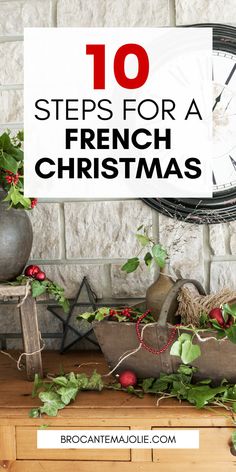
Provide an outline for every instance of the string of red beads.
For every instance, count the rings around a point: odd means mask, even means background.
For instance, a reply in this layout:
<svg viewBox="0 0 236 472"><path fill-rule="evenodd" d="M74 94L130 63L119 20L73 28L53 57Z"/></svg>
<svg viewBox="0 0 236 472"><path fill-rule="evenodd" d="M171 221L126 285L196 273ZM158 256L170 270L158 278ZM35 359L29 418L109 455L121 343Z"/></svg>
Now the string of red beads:
<svg viewBox="0 0 236 472"><path fill-rule="evenodd" d="M177 329L179 325L175 325L171 330L171 333L167 342L162 348L158 350L146 344L142 338L139 326L142 321L150 312L150 310L148 310L139 317L136 323L136 330L137 336L143 348L153 354L158 355L162 353L166 350L167 350L170 345L172 345L176 335Z"/></svg>

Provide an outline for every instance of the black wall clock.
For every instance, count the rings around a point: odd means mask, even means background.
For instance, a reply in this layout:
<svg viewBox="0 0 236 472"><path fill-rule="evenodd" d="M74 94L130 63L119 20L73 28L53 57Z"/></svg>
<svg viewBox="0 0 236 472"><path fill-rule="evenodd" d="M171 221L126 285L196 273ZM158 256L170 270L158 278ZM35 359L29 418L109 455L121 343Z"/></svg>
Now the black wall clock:
<svg viewBox="0 0 236 472"><path fill-rule="evenodd" d="M236 27L217 24L199 24L190 26L203 27L213 27L213 61L212 68L213 90L213 103L212 107L213 115L213 174L212 178L213 190L213 198L207 199L167 199L147 198L141 199L153 208L165 215L192 223L202 224L205 223L210 224L236 220Z"/></svg>

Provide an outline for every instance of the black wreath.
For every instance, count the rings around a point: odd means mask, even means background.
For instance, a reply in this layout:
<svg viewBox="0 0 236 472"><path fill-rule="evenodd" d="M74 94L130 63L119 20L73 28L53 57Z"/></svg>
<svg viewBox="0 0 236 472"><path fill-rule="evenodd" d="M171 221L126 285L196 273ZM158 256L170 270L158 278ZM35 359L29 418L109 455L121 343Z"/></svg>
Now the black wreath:
<svg viewBox="0 0 236 472"><path fill-rule="evenodd" d="M191 223L202 224L206 223L211 224L219 223L236 220L236 189L231 189L215 193L212 198L206 199L171 199L143 198L142 200L154 209L167 216ZM232 26L211 23L209 24L205 24L189 25L196 27L213 27L213 49L229 52L236 53L236 28Z"/></svg>

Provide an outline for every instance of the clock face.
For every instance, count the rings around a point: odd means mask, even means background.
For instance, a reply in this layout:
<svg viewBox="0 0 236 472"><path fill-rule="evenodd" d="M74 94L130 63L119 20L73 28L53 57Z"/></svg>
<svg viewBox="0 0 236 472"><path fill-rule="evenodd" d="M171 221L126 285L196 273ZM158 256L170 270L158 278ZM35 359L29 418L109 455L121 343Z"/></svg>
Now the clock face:
<svg viewBox="0 0 236 472"><path fill-rule="evenodd" d="M236 220L236 27L226 25L214 24L200 24L189 26L202 27L211 27L213 30L213 52L212 69L213 91L212 103L213 123L213 147L212 151L213 159L213 172L212 177L213 193L213 197L209 199L160 199L156 198L142 199L147 204L161 213L167 216L191 223L202 224L213 224Z"/></svg>
<svg viewBox="0 0 236 472"><path fill-rule="evenodd" d="M236 188L236 98L236 55L225 51L215 50L213 52L212 76L213 80L213 169L213 189L214 193L221 192L229 189Z"/></svg>

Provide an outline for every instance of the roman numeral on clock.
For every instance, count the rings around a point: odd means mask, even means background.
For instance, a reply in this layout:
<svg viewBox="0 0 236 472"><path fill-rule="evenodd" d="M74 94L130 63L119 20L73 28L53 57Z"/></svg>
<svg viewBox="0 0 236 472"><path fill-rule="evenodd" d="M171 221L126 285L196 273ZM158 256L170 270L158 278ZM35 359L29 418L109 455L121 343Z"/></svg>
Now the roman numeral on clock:
<svg viewBox="0 0 236 472"><path fill-rule="evenodd" d="M212 176L213 185L216 185L216 181L214 172L213 171Z"/></svg>

